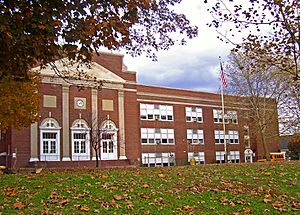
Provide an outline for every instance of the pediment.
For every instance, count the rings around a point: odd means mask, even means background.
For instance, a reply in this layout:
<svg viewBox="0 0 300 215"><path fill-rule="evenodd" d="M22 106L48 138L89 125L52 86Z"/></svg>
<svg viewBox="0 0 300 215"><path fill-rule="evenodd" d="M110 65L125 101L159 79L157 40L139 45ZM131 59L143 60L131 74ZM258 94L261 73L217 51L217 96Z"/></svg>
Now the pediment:
<svg viewBox="0 0 300 215"><path fill-rule="evenodd" d="M54 67L48 64L43 68L37 67L32 70L36 71L40 72L42 76L49 76L56 77L58 76L55 70L59 71L60 73L70 77L75 76L82 75L83 80L85 76L85 74L90 78L95 79L100 81L109 82L125 83L125 80L109 70L99 64L95 62L92 62L87 65L88 64L80 64L77 62L72 62L65 58L66 59L57 60L51 64L55 65Z"/></svg>

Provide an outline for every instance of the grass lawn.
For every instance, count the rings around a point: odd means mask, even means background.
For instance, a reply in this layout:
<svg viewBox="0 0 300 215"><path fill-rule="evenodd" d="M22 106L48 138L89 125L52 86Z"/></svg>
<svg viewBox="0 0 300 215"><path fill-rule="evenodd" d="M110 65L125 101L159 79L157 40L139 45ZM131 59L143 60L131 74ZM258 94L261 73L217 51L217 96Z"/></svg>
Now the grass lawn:
<svg viewBox="0 0 300 215"><path fill-rule="evenodd" d="M208 165L156 168L101 169L97 170L85 169L61 170L45 169L39 174L0 174L0 214L300 214L300 162L284 162L272 163L238 164Z"/></svg>

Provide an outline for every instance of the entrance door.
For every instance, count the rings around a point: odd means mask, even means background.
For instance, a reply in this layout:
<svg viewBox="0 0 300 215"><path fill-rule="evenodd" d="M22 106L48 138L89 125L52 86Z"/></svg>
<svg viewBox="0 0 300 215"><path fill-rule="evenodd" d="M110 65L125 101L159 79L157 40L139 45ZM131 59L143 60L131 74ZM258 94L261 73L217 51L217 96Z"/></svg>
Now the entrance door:
<svg viewBox="0 0 300 215"><path fill-rule="evenodd" d="M104 160L116 160L117 158L117 152L116 147L117 147L113 140L109 139L105 139L101 141L101 159Z"/></svg>
<svg viewBox="0 0 300 215"><path fill-rule="evenodd" d="M245 162L247 162L252 163L253 161L253 151L250 149L246 149L244 152L245 158Z"/></svg>

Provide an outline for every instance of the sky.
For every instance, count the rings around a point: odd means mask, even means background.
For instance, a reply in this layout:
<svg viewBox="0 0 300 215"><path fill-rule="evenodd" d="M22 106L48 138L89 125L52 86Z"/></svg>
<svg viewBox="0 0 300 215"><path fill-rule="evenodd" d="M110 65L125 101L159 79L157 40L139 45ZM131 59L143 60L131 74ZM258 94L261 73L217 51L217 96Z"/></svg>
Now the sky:
<svg viewBox="0 0 300 215"><path fill-rule="evenodd" d="M182 3L175 8L177 12L185 14L187 18L191 21L191 25L195 25L198 26L198 37L187 40L187 45L183 46L174 46L170 49L166 51L161 51L156 53L158 57L158 61L153 62L151 59L144 56L133 58L125 54L124 58L124 62L129 71L133 71L137 72L137 81L142 84L160 86L209 92L218 92L220 84L219 77L220 68L219 63L219 56L221 56L222 61L226 60L230 50L233 46L217 39L218 34L213 28L209 28L206 24L213 19L207 11L207 7L202 0L183 0Z"/></svg>

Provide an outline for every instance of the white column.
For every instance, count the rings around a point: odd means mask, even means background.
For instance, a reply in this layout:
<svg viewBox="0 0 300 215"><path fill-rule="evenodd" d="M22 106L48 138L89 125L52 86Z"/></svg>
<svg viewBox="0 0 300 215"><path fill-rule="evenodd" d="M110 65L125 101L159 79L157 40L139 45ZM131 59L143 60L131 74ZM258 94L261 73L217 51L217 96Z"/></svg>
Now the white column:
<svg viewBox="0 0 300 215"><path fill-rule="evenodd" d="M118 95L119 119L119 133L120 141L119 139L120 145L120 155L119 159L127 159L126 155L125 144L125 121L124 104L124 91L120 91L119 90Z"/></svg>
<svg viewBox="0 0 300 215"><path fill-rule="evenodd" d="M62 161L71 161L70 156L70 134L69 115L69 85L63 85L62 88L62 109L63 133L63 156Z"/></svg>
<svg viewBox="0 0 300 215"><path fill-rule="evenodd" d="M92 109L92 126L91 124L92 128L90 128L94 130L98 129L98 91L96 89L92 89L92 93L91 91L92 97L91 96L92 103L91 101ZM93 148L91 149L92 153L92 159L95 160L96 160L95 150Z"/></svg>
<svg viewBox="0 0 300 215"><path fill-rule="evenodd" d="M29 162L34 162L39 161L38 154L38 123L36 122L34 123L32 123L30 127L30 158Z"/></svg>

